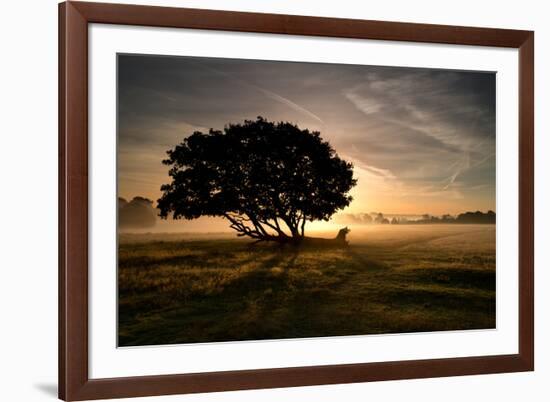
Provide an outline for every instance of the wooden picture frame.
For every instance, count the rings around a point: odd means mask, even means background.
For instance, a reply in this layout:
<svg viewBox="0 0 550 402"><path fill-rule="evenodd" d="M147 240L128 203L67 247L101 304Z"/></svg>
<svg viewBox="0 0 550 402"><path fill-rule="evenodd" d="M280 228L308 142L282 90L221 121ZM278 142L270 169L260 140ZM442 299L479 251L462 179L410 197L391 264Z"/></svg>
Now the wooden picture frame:
<svg viewBox="0 0 550 402"><path fill-rule="evenodd" d="M534 212L534 32L528 31L341 19L143 6L75 2L66 2L59 5L59 398L66 400L79 400L284 387L510 372L534 370L534 278L533 274ZM90 379L88 371L88 82L88 25L92 23L113 24L282 34L503 47L519 49L519 262L519 354L507 355L318 366L100 379Z"/></svg>

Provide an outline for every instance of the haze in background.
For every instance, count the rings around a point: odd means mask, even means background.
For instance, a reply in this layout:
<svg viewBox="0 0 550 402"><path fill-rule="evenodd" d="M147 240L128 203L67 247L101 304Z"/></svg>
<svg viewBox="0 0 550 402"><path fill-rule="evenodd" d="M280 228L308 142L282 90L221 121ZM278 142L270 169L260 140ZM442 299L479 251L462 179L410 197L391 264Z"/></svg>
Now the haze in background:
<svg viewBox="0 0 550 402"><path fill-rule="evenodd" d="M495 73L368 66L181 57L120 55L118 61L118 195L129 201L138 196L153 200L153 208L161 194L160 186L168 182L167 167L161 164L167 151L195 131L223 128L225 124L262 116L271 121L290 121L302 128L320 131L322 138L330 142L341 158L353 162L358 185L351 192L355 200L341 213L356 214L380 211L386 214L410 215L433 214L458 214L465 211L495 210ZM196 221L163 222L155 226L162 231L228 231L227 223L219 218L201 218ZM310 228L319 227L315 222Z"/></svg>

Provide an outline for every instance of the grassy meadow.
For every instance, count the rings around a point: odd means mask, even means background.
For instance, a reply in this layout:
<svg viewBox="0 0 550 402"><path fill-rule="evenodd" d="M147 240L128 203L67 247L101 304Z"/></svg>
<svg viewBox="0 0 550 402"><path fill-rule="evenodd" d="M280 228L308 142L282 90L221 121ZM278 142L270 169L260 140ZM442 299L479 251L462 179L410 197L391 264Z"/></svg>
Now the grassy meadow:
<svg viewBox="0 0 550 402"><path fill-rule="evenodd" d="M495 225L434 225L379 225L351 227L348 248L300 248L270 244L251 245L251 241L237 238L230 234L120 234L118 275L119 297L119 346L123 346L350 335L495 328ZM333 237L336 231L329 233L309 233L309 235Z"/></svg>

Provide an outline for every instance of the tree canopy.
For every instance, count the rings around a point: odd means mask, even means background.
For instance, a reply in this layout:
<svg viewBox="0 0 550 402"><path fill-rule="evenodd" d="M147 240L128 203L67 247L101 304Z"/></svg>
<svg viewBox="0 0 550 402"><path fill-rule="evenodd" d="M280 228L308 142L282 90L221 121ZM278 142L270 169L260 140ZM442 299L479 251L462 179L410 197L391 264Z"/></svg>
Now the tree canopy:
<svg viewBox="0 0 550 402"><path fill-rule="evenodd" d="M259 240L274 240L278 241L299 240L304 237L306 221L327 220L338 210L347 207L353 199L348 193L355 183L352 164L340 158L330 144L322 139L319 132L300 129L297 125L286 122L271 122L259 116L256 120L247 120L240 124L229 124L221 131L211 129L206 133L196 131L166 153L169 157L162 162L169 167L170 183L161 187L162 195L158 202L161 218L194 219L203 216L217 216L226 218L231 228L237 231L239 236L246 236Z"/></svg>

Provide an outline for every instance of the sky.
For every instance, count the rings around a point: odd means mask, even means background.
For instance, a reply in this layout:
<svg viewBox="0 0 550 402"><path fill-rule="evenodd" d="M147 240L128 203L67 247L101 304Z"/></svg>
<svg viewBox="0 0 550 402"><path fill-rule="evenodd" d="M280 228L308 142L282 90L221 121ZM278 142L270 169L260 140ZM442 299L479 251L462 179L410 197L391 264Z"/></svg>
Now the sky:
<svg viewBox="0 0 550 402"><path fill-rule="evenodd" d="M262 116L272 121L290 121L302 128L320 131L323 139L331 143L340 157L353 163L358 184L351 192L355 200L342 212L359 213L379 211L389 214L456 214L471 210L495 210L495 174L496 106L494 73L374 66L161 56L118 55L118 182L119 196L129 199L140 195L156 201L161 196L160 185L169 182L167 167L161 163L169 149L197 130L221 129L228 123L236 123Z"/></svg>

